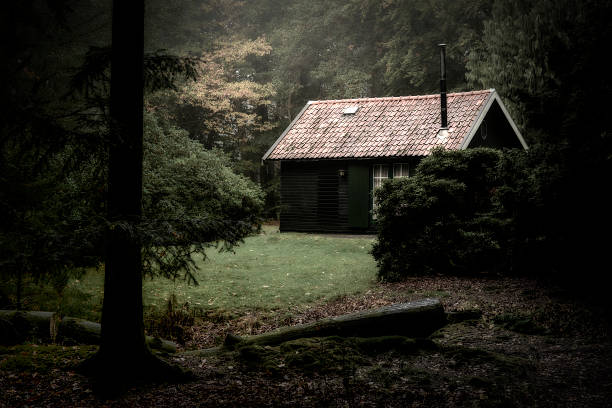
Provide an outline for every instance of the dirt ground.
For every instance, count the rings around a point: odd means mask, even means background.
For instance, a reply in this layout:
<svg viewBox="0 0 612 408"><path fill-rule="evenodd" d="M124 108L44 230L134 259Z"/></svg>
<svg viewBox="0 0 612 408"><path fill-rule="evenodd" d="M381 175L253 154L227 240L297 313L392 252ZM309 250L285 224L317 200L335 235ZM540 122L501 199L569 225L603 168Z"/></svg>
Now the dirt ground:
<svg viewBox="0 0 612 408"><path fill-rule="evenodd" d="M427 297L439 297L447 312L477 310L482 314L468 315L471 319L451 323L427 339L417 340L393 337L366 340L333 338L291 342L275 347L246 347L222 353L203 355L176 354L169 359L193 370L197 380L184 384L163 384L135 387L122 397L114 400L101 400L94 395L89 381L71 370L84 354L80 348L68 349L65 356L52 368L41 369L35 364L8 364L14 351L6 349L0 355L0 406L159 406L246 407L267 406L300 407L474 407L612 407L612 351L610 309L587 298L578 299L564 291L526 279L454 278L412 278L404 283L378 285L366 293L307 308L272 312L253 312L238 316L220 313L208 315L191 330L192 338L185 344L184 349L202 349L218 345L228 332L240 335L261 333L280 326L304 323L324 317ZM22 351L24 359L37 357Z"/></svg>

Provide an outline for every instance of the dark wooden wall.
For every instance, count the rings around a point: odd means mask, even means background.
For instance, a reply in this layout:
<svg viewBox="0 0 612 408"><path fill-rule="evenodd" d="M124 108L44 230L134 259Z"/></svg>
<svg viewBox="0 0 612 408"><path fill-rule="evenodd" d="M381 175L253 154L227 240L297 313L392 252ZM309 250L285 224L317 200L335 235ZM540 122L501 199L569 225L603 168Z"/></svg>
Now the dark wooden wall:
<svg viewBox="0 0 612 408"><path fill-rule="evenodd" d="M481 147L502 148L523 148L516 136L510 124L507 120L499 104L496 101L491 107L469 145L469 148Z"/></svg>
<svg viewBox="0 0 612 408"><path fill-rule="evenodd" d="M347 163L343 161L303 161L297 162L283 161L281 165L281 208L280 231L328 232L347 233L352 230L348 225L348 174L346 174ZM345 170L345 175L341 176L338 171L342 169Z"/></svg>
<svg viewBox="0 0 612 408"><path fill-rule="evenodd" d="M390 161L385 159L369 160L355 160L285 161L281 162L281 202L280 231L370 234L376 231L374 223L371 218L372 165L383 163L391 164L396 162L411 163L411 170L416 159L402 158Z"/></svg>

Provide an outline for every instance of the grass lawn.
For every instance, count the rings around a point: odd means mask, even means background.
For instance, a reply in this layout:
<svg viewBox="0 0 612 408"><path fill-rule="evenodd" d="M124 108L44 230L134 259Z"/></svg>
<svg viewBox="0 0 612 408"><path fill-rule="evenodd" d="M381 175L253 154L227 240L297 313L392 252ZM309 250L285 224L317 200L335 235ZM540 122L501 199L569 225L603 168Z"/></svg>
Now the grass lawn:
<svg viewBox="0 0 612 408"><path fill-rule="evenodd" d="M273 310L314 303L365 291L374 284L376 277L376 265L369 252L373 239L369 237L345 237L290 233L279 233L276 226L264 226L262 234L245 239L244 243L235 249L235 253L228 252L220 253L213 249L209 250L207 260L196 259L200 269L197 273L198 286L188 285L183 281L172 281L165 279L146 279L143 286L144 306L150 309L163 308L171 295L175 293L178 303L188 302L194 308L237 311L244 310ZM92 270L81 279L70 282L61 301L61 309L64 314L98 321L102 303L103 287L103 270ZM59 301L56 293L49 287L36 287L25 290L24 309L56 310Z"/></svg>
<svg viewBox="0 0 612 408"><path fill-rule="evenodd" d="M231 310L250 309L270 310L311 303L367 290L375 281L376 271L375 263L369 252L373 240L368 237L337 237L292 233L279 233L277 227L265 226L262 234L248 238L233 253L210 251L206 260L198 259L200 270L197 274L198 286L188 286L183 282L170 282L160 279L146 281L144 285L145 304L153 306L162 306L171 293L175 293L179 302L188 302L195 307Z"/></svg>

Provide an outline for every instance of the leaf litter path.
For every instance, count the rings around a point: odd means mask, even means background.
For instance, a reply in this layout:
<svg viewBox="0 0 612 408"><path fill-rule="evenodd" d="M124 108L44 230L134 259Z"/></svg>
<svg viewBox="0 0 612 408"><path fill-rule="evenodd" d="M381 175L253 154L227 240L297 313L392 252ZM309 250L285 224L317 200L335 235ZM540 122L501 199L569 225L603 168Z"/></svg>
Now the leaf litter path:
<svg viewBox="0 0 612 408"><path fill-rule="evenodd" d="M393 349L364 354L343 343L334 343L342 353L333 356L325 347L315 350L321 361L313 359L306 348L295 349L313 360L301 359L302 367L291 363L296 360L281 347L248 351L255 359L245 360L246 352L207 356L176 356L173 360L195 371L198 379L192 383L176 385L152 385L133 389L120 399L105 402L93 396L87 380L71 371L68 365L42 374L4 370L0 376L1 406L177 406L244 407L267 406L306 407L330 406L337 407L369 406L408 407L430 406L441 407L470 406L606 407L612 400L612 350L609 308L573 298L567 293L527 279L514 279L425 277L412 278L405 282L380 284L365 293L306 308L274 312L251 312L239 317L215 316L193 328L193 338L185 347L191 349L212 347L229 332L240 335L261 333L280 326L309 322L318 319L399 302L434 296L439 297L447 311L477 309L482 311L482 318L450 325L434 335L432 341L410 352Z"/></svg>

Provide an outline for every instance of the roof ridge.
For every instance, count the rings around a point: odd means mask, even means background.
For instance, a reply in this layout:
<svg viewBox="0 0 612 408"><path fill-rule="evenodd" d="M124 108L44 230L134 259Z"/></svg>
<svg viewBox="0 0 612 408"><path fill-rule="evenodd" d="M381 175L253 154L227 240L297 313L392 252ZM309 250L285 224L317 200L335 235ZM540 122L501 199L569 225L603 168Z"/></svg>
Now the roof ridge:
<svg viewBox="0 0 612 408"><path fill-rule="evenodd" d="M407 96L383 97L354 98L343 99L323 100L315 100L307 102L311 104L344 103L351 102L360 102L383 101L403 100L418 99L422 99L439 98L441 94L418 95ZM496 90L493 88L484 90L468 91L462 92L448 93L447 96L474 95L494 92Z"/></svg>

